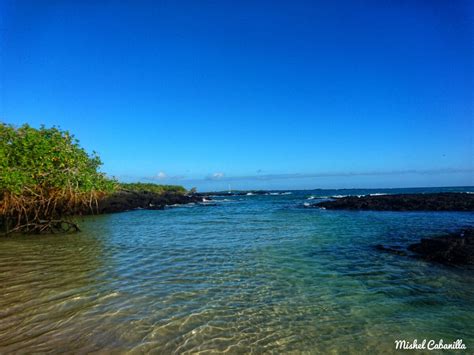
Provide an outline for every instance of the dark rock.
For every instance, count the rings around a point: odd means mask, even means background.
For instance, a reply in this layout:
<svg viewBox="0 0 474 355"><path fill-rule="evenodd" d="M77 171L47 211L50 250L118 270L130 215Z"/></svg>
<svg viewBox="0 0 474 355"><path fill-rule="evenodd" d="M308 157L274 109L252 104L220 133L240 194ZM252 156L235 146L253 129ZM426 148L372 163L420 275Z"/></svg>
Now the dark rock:
<svg viewBox="0 0 474 355"><path fill-rule="evenodd" d="M390 211L474 211L474 194L464 193L428 193L426 194L401 194L391 195L363 196L359 197L355 196L350 196L336 199L332 201L325 201L310 205L313 207L323 207L327 209L367 210Z"/></svg>
<svg viewBox="0 0 474 355"><path fill-rule="evenodd" d="M99 201L98 206L98 214L120 212L137 209L161 210L168 205L182 204L195 203L204 201L204 197L193 195L187 195L176 193L171 193L157 194L147 191L139 191L141 192L124 190L115 193Z"/></svg>
<svg viewBox="0 0 474 355"><path fill-rule="evenodd" d="M422 239L420 243L411 244L408 248L411 251L417 254L422 258L426 260L434 261L446 264L467 265L474 265L474 228L470 227L461 231L462 232L453 233L443 236L425 239Z"/></svg>

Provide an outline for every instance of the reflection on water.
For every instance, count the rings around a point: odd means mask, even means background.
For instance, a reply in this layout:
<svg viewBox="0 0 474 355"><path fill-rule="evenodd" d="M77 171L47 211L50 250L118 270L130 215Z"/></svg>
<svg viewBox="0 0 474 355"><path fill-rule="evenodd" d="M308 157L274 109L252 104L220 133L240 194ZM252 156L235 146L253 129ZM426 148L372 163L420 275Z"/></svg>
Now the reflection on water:
<svg viewBox="0 0 474 355"><path fill-rule="evenodd" d="M13 238L0 240L0 352L97 351L178 353L210 350L218 352L287 352L292 351L323 352L394 352L394 339L443 339L448 343L460 338L471 350L474 345L474 276L472 271L429 264L416 259L381 253L370 248L377 243L406 245L420 237L474 223L474 215L465 213L341 212L301 209L306 196L294 195L237 197L216 207L185 207L160 211L140 211L88 218L83 222L84 232L75 235Z"/></svg>

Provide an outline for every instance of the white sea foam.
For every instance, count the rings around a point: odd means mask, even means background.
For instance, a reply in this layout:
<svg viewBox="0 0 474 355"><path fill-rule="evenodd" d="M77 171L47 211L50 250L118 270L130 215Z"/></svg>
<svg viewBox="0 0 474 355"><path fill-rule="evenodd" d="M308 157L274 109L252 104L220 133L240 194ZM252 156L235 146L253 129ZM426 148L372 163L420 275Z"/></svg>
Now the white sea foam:
<svg viewBox="0 0 474 355"><path fill-rule="evenodd" d="M197 204L193 202L189 202L191 203L181 204L177 204L165 205L165 208L174 208L179 207L188 208L193 207Z"/></svg>
<svg viewBox="0 0 474 355"><path fill-rule="evenodd" d="M387 193L372 193L374 194L369 194L369 196L378 196L387 195Z"/></svg>
<svg viewBox="0 0 474 355"><path fill-rule="evenodd" d="M322 196L319 198L332 198L334 199L348 197L359 197L359 198L363 196L366 196L364 195L334 195L332 196Z"/></svg>

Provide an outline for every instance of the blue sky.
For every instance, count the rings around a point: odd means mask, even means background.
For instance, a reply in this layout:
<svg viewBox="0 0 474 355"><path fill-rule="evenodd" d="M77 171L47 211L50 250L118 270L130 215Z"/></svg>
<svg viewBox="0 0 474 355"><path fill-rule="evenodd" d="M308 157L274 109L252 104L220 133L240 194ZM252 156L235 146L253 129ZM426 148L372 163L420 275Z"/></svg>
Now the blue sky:
<svg viewBox="0 0 474 355"><path fill-rule="evenodd" d="M1 77L0 120L14 124L57 125L74 133L88 151L97 150L104 161L103 171L125 181L141 180L197 186L201 190L236 188L322 188L474 185L473 140L474 44L474 7L470 1L164 1L4 1L0 5L0 71Z"/></svg>

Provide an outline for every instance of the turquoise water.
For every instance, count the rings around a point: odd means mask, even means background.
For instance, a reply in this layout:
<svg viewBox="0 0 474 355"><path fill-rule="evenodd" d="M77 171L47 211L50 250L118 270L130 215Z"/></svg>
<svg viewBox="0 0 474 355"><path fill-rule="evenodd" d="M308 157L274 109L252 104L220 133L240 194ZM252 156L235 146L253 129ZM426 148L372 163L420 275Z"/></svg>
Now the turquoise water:
<svg viewBox="0 0 474 355"><path fill-rule="evenodd" d="M443 339L445 343L461 339L471 353L474 348L474 270L431 264L414 258L382 253L372 248L374 244L406 245L419 239L474 224L473 213L387 212L334 211L302 208L310 197L369 193L363 190L343 191L294 191L288 195L220 197L216 206L186 206L157 211L144 210L85 218L82 224L83 232L75 235L6 238L0 241L0 352L118 352L195 353L199 352L260 353L268 352L287 353L394 353L396 339Z"/></svg>

